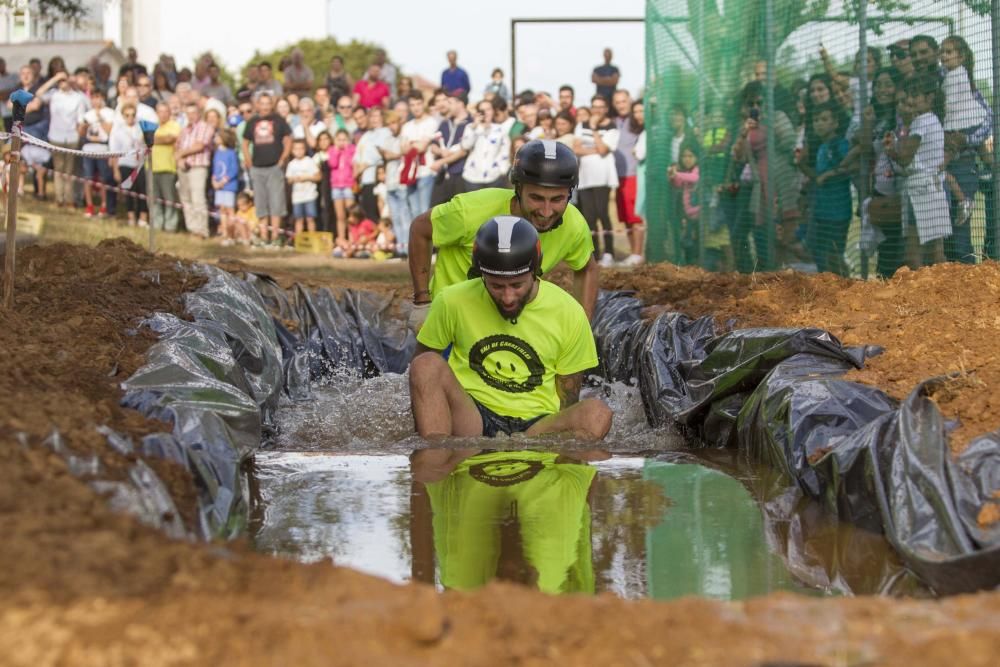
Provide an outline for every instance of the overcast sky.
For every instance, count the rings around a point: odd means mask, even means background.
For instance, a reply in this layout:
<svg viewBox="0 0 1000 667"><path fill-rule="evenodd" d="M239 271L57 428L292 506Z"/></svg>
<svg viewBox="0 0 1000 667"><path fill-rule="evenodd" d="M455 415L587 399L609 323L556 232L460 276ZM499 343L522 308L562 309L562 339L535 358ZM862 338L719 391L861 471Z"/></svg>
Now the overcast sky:
<svg viewBox="0 0 1000 667"><path fill-rule="evenodd" d="M644 17L645 0L621 0L613 4L603 0L576 0L572 3L543 3L525 0L498 2L435 3L410 0L382 0L376 3L338 0L329 3L325 0L285 0L279 3L247 0L239 5L191 0L171 0L169 11L164 11L160 48L175 55L179 63L189 63L196 53L210 46L232 70L246 62L256 48L267 51L304 37L320 37L330 33L342 43L354 38L381 43L403 70L438 82L449 48L459 51L459 64L468 71L475 94L481 93L494 66L503 68L510 86L510 18ZM644 28L637 24L523 25L518 29L518 87L555 92L563 82L576 87L578 99L593 94L590 73L600 61L603 48L609 46L622 73L621 85L636 93L644 82ZM219 25L230 25L231 29L220 30ZM199 21L190 20L197 13Z"/></svg>

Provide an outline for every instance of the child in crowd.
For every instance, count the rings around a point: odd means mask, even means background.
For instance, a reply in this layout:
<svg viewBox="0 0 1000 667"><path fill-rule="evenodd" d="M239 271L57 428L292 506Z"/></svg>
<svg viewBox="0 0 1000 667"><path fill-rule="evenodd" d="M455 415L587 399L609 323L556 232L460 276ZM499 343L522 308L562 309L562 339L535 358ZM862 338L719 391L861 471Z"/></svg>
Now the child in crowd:
<svg viewBox="0 0 1000 667"><path fill-rule="evenodd" d="M393 257L395 250L395 236L392 230L392 220L386 217L382 217L378 224L378 234L374 243L374 251L371 256L377 260L385 260Z"/></svg>
<svg viewBox="0 0 1000 667"><path fill-rule="evenodd" d="M307 156L307 145L305 139L295 139L292 144L292 158L286 169L286 180L291 185L292 215L294 222L294 232L296 236L306 229L311 232L316 231L317 205L319 194L317 184L322 177L320 169L314 160Z"/></svg>
<svg viewBox="0 0 1000 667"><path fill-rule="evenodd" d="M701 208L697 193L700 172L698 164L698 147L692 142L686 142L679 148L679 161L668 168L668 176L671 186L679 191L682 203L681 230L681 245L684 251L685 263L698 263L700 218Z"/></svg>
<svg viewBox="0 0 1000 667"><path fill-rule="evenodd" d="M379 220L390 217L387 200L388 192L386 182L386 174L384 165L379 165L376 169L376 184L373 190L373 193L376 199L376 206L379 213Z"/></svg>
<svg viewBox="0 0 1000 667"><path fill-rule="evenodd" d="M316 150L312 157L321 171L321 179L319 183L319 189L317 229L321 231L330 231L331 218L333 214L333 208L331 196L330 169L328 158L328 152L333 143L332 135L324 129L316 135Z"/></svg>
<svg viewBox="0 0 1000 667"><path fill-rule="evenodd" d="M934 111L939 105L941 92L935 75L922 72L903 82L909 111L914 116L905 134L898 142L893 134L885 137L886 155L907 170L903 190L903 212L907 221L906 232L907 262L911 269L945 260L943 239L951 235L952 231L948 202L940 169L945 160L945 135L943 127Z"/></svg>
<svg viewBox="0 0 1000 667"><path fill-rule="evenodd" d="M945 100L945 111L943 128L946 133L962 133L968 135L985 121L987 112L977 101L974 96L974 56L966 41L958 36L950 36L941 42L941 63L946 72L942 85L942 90Z"/></svg>
<svg viewBox="0 0 1000 667"><path fill-rule="evenodd" d="M231 128L224 128L215 134L215 149L212 159L211 185L214 191L214 204L218 208L220 217L220 231L223 238L222 245L229 246L236 242L245 243L250 241L245 229L236 225L234 215L238 187L239 167L238 158L235 150L236 144L236 134Z"/></svg>
<svg viewBox="0 0 1000 667"><path fill-rule="evenodd" d="M850 149L850 143L841 135L837 110L833 103L828 102L814 107L812 115L813 130L821 142L814 161L811 165L800 155L797 160L799 169L816 183L813 193L813 215L808 233L808 243L818 270L822 272L830 271L842 276L847 276L847 268L843 257L846 246L846 240L853 213L850 185L850 170L842 165Z"/></svg>
<svg viewBox="0 0 1000 667"><path fill-rule="evenodd" d="M942 93L945 99L945 112L943 122L945 134L945 166L955 159L968 142L969 138L987 119L988 112L975 98L974 69L974 56L966 41L958 36L950 36L941 42L941 63L946 72L942 85ZM963 225L970 219L973 206L972 200L967 200L957 181L951 173L946 174L946 183L956 207L955 225Z"/></svg>
<svg viewBox="0 0 1000 667"><path fill-rule="evenodd" d="M337 246L333 252L334 257L352 258L369 258L378 232L375 223L366 217L362 208L358 206L353 206L348 214L348 239L337 239Z"/></svg>
<svg viewBox="0 0 1000 667"><path fill-rule="evenodd" d="M90 93L91 108L84 114L81 126L84 136L83 153L107 152L110 132L115 121L115 112L106 106L104 93L98 88ZM93 190L96 181L98 197L101 201L99 213L102 217L108 214L108 204L115 201L113 197L108 197L104 186L112 184L111 170L106 159L101 159L84 157L82 161L82 171L84 180L85 217L93 217L95 210Z"/></svg>
<svg viewBox="0 0 1000 667"><path fill-rule="evenodd" d="M252 239L255 244L259 244L258 238L260 234L258 217L257 217L252 196L246 192L240 192L236 198L236 209L232 219L234 224L238 229L237 234L242 237Z"/></svg>
<svg viewBox="0 0 1000 667"><path fill-rule="evenodd" d="M353 188L354 184L353 161L356 147L351 142L349 133L343 129L339 129L334 135L333 144L327 151L330 174L331 197L333 204L336 223L336 237L339 242L347 243L347 213L354 205L354 197Z"/></svg>

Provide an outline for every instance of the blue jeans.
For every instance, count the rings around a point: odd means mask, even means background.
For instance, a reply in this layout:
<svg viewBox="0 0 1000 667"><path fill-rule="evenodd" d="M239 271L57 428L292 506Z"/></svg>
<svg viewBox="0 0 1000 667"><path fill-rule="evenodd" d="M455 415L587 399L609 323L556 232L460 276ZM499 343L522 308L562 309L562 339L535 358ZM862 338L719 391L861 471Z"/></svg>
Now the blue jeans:
<svg viewBox="0 0 1000 667"><path fill-rule="evenodd" d="M409 206L407 189L405 187L394 190L388 191L387 196L387 200L393 225L393 231L396 237L396 244L408 244L409 233L412 217Z"/></svg>
<svg viewBox="0 0 1000 667"><path fill-rule="evenodd" d="M411 215L414 217L429 210L431 206L431 201L434 184L436 177L434 174L418 178L416 185L407 185L407 198Z"/></svg>
<svg viewBox="0 0 1000 667"><path fill-rule="evenodd" d="M949 192L952 227L952 235L944 240L945 255L948 261L974 264L976 260L971 238L971 220L961 225L955 225L958 212L958 202L951 198ZM979 188L979 179L974 155L964 154L949 162L948 173L954 177L966 200L974 201Z"/></svg>

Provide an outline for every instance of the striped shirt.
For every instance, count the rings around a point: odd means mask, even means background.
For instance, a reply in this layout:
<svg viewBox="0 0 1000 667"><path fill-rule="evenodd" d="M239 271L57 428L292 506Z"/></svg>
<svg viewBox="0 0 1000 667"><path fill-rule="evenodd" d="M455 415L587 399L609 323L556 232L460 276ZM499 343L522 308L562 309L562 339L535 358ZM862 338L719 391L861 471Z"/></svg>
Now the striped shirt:
<svg viewBox="0 0 1000 667"><path fill-rule="evenodd" d="M193 125L189 125L183 128L176 142L176 149L178 153L185 151L199 143L203 144L203 151L187 156L181 160L182 164L187 167L211 167L211 152L213 148L214 128L204 121L199 121Z"/></svg>

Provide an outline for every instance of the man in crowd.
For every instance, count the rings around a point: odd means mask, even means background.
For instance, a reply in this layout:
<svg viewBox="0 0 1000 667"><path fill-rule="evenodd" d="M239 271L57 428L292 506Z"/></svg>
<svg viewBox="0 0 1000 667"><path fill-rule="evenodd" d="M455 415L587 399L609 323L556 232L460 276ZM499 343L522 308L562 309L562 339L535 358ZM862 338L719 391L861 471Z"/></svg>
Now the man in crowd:
<svg viewBox="0 0 1000 667"><path fill-rule="evenodd" d="M466 97L464 93L454 93L447 98L448 115L440 124L438 130L440 137L439 142L431 145L436 158L430 168L437 174L432 196L432 205L442 204L464 191L464 183L462 177L467 152L461 148L463 135L470 121L466 106Z"/></svg>
<svg viewBox="0 0 1000 667"><path fill-rule="evenodd" d="M136 87L140 103L155 109L158 100L152 94L152 81L148 75L139 75L136 79Z"/></svg>
<svg viewBox="0 0 1000 667"><path fill-rule="evenodd" d="M290 58L290 63L283 69L284 79L284 89L286 93L294 93L300 95L307 95L312 92L314 77L313 72L309 66L305 64L303 52L299 48L295 48L291 51Z"/></svg>
<svg viewBox="0 0 1000 667"><path fill-rule="evenodd" d="M236 97L240 102L247 101L252 101L252 98L256 91L259 83L259 67L255 64L249 64L245 70L244 81L243 85L237 90Z"/></svg>
<svg viewBox="0 0 1000 667"><path fill-rule="evenodd" d="M287 214L284 169L291 152L291 129L283 118L273 111L274 103L271 94L261 93L257 101L257 114L247 122L242 139L242 149L245 163L251 165L250 172L257 218L262 222L262 238L265 242L273 238L276 242L283 218Z"/></svg>
<svg viewBox="0 0 1000 667"><path fill-rule="evenodd" d="M415 182L408 183L408 204L411 212L426 211L430 208L432 192L435 180L435 175L430 166L435 158L430 147L438 130L438 123L426 111L424 99L420 91L412 91L409 100L409 108L412 118L404 124L401 133L401 146L404 156L412 151L411 161L416 161Z"/></svg>
<svg viewBox="0 0 1000 667"><path fill-rule="evenodd" d="M441 87L445 92L450 93L460 91L464 92L468 95L471 91L471 85L470 80L466 71L457 65L457 53L454 49L447 52L447 59L449 64L448 68L443 71L441 77Z"/></svg>
<svg viewBox="0 0 1000 667"><path fill-rule="evenodd" d="M640 264L643 260L644 235L639 226L643 221L636 213L635 208L637 192L637 175L638 163L634 151L640 132L635 132L631 120L632 97L627 90L621 89L615 91L612 102L616 113L615 124L618 130L618 144L614 153L616 169L620 185L616 189L616 206L619 220L627 226L631 249L630 254L622 263L631 266Z"/></svg>
<svg viewBox="0 0 1000 667"><path fill-rule="evenodd" d="M259 79L255 91L257 93L268 92L272 96L272 100L283 95L284 91L282 84L273 78L273 73L271 64L267 60L258 64Z"/></svg>
<svg viewBox="0 0 1000 667"><path fill-rule="evenodd" d="M157 201L162 200L172 203L179 201L177 186L177 161L175 153L175 145L182 129L171 116L169 105L163 101L155 106L159 124L154 135L154 143L152 149L152 201L150 206L151 222L154 228L170 232L177 232L179 225L179 212L176 207Z"/></svg>
<svg viewBox="0 0 1000 667"><path fill-rule="evenodd" d="M543 256L540 267L545 274L564 260L574 272L573 294L589 317L593 316L599 285L599 268L593 257L593 241L586 221L578 209L568 202L578 181L578 163L571 149L559 142L536 140L527 143L518 153L511 170L511 179L514 189L488 188L460 195L417 216L411 226L409 238L409 264L414 292L410 328L419 329L432 301L447 287L465 280L470 266L473 243L482 221L495 216L519 216L529 221L540 234ZM438 257L431 277L431 246L438 247Z"/></svg>
<svg viewBox="0 0 1000 667"><path fill-rule="evenodd" d="M354 157L355 174L361 187L359 195L359 204L364 211L367 218L374 221L380 218L375 190L377 183L377 168L383 161L379 150L391 135L390 130L384 126L383 109L379 106L373 106L367 113L367 129L362 135L358 142Z"/></svg>
<svg viewBox="0 0 1000 667"><path fill-rule="evenodd" d="M575 96L575 92L572 86L566 84L559 87L558 103L560 112L566 111L575 118L576 116L576 109L574 105Z"/></svg>
<svg viewBox="0 0 1000 667"><path fill-rule="evenodd" d="M529 436L561 432L587 440L602 440L610 429L613 412L600 399L579 399L584 372L597 366L596 346L586 312L572 297L552 283L541 280L542 247L538 232L529 221L515 216L500 216L487 220L476 233L469 279L440 292L417 338L418 344L410 369L411 404L417 432L424 438L492 436L522 432ZM455 453L443 449L438 455L446 459ZM447 361L441 352L451 349Z"/></svg>
<svg viewBox="0 0 1000 667"><path fill-rule="evenodd" d="M610 104L614 92L617 88L620 76L620 72L618 68L611 64L613 54L611 48L605 48L603 52L604 63L594 68L592 75L592 81L595 85L595 94L601 96Z"/></svg>
<svg viewBox="0 0 1000 667"><path fill-rule="evenodd" d="M928 73L940 78L939 51L939 46L937 42L933 37L926 35L917 35L910 40L910 56L914 67L917 73Z"/></svg>
<svg viewBox="0 0 1000 667"><path fill-rule="evenodd" d="M208 82L201 88L201 94L206 97L218 100L227 106L234 103L235 101L230 88L226 83L220 80L220 67L214 62L207 67Z"/></svg>
<svg viewBox="0 0 1000 667"><path fill-rule="evenodd" d="M12 112L8 105L9 95L20 87L20 78L17 73L8 71L6 60L0 57L0 114L2 114L4 128L9 130Z"/></svg>
<svg viewBox="0 0 1000 667"><path fill-rule="evenodd" d="M387 55L384 49L378 47L374 54L374 63L380 66L382 80L386 82L390 89L394 91L396 87L396 83L398 72L396 66L387 60Z"/></svg>
<svg viewBox="0 0 1000 667"><path fill-rule="evenodd" d="M188 232L206 239L209 235L207 191L206 190L213 146L214 129L202 119L202 112L196 104L190 102L185 108L187 123L178 136L175 146L175 156L177 167L180 200L183 206L185 222Z"/></svg>
<svg viewBox="0 0 1000 667"><path fill-rule="evenodd" d="M308 97L304 97L300 99L298 106L298 113L300 121L293 129L293 139L303 139L306 143L310 156L316 149L318 134L328 129L325 123L317 117L316 110L316 106L312 99Z"/></svg>
<svg viewBox="0 0 1000 667"><path fill-rule="evenodd" d="M374 61L368 68L367 76L356 83L353 92L353 100L355 105L367 110L375 106L379 106L383 108L388 108L391 92L387 83L381 79L381 67Z"/></svg>

